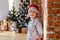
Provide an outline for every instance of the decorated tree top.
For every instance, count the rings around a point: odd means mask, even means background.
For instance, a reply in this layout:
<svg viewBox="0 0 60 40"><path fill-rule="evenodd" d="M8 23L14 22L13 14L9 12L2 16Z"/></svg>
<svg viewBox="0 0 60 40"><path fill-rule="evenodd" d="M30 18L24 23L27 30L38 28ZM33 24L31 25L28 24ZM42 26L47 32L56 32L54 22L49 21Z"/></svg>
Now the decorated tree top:
<svg viewBox="0 0 60 40"><path fill-rule="evenodd" d="M10 10L8 14L9 14L7 17L7 19L13 21L17 21L17 15L16 17L17 12L15 11L15 7L13 5L13 9L12 7L11 12Z"/></svg>
<svg viewBox="0 0 60 40"><path fill-rule="evenodd" d="M19 14L19 20L18 21L19 27L22 26L22 27L26 27L29 21L29 17L27 16L28 12L28 9L29 1L25 0L26 1L21 0L21 4L19 4L19 12L20 16Z"/></svg>
<svg viewBox="0 0 60 40"><path fill-rule="evenodd" d="M18 13L15 9L14 4L11 10L10 12L9 10L9 14L7 18L9 20L17 22L18 28L25 27L27 27L27 25L29 21L29 17L27 16L28 12L28 9L29 1L26 0L26 1L21 0L21 4L18 5L20 6L19 9Z"/></svg>

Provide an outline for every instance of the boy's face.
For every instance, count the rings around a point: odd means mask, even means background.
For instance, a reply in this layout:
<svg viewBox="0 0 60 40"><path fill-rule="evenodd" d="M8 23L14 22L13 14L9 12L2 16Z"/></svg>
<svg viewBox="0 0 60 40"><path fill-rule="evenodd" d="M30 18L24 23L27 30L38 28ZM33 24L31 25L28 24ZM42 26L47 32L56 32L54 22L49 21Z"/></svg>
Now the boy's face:
<svg viewBox="0 0 60 40"><path fill-rule="evenodd" d="M28 14L31 16L29 17L33 19L37 17L38 14L34 11L32 11Z"/></svg>

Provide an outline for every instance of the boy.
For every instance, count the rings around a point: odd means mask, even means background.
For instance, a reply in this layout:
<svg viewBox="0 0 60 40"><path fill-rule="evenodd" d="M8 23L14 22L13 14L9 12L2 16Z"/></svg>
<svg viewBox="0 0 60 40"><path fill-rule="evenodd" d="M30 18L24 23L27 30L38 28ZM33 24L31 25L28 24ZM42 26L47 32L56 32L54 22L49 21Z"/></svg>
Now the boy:
<svg viewBox="0 0 60 40"><path fill-rule="evenodd" d="M28 12L29 17L30 15L30 20L28 24L28 29L27 36L27 40L41 40L42 36L42 24L39 19L38 17L39 13L38 7L35 5L30 5Z"/></svg>

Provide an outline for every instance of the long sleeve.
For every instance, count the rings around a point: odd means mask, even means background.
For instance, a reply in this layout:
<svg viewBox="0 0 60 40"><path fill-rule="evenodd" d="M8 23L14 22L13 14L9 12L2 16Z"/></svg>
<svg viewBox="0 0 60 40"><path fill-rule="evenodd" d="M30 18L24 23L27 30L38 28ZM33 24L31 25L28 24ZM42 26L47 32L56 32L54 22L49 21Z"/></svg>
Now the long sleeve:
<svg viewBox="0 0 60 40"><path fill-rule="evenodd" d="M36 26L40 36L41 38L43 33L42 22L41 24L40 20L36 20Z"/></svg>
<svg viewBox="0 0 60 40"><path fill-rule="evenodd" d="M39 33L39 34L41 38L42 32L42 24L39 20L39 19L36 18L36 19L31 20L28 25L28 31L27 36L27 40L34 40L39 39L39 37L36 32L35 26L36 24L36 27Z"/></svg>

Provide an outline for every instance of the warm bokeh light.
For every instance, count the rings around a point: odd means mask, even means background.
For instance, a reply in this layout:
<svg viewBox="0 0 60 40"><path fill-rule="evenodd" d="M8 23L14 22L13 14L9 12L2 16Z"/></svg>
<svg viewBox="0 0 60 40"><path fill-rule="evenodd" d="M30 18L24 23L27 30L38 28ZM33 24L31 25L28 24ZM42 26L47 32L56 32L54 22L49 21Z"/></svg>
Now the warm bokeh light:
<svg viewBox="0 0 60 40"><path fill-rule="evenodd" d="M13 0L9 0L9 10L11 10L13 5Z"/></svg>

